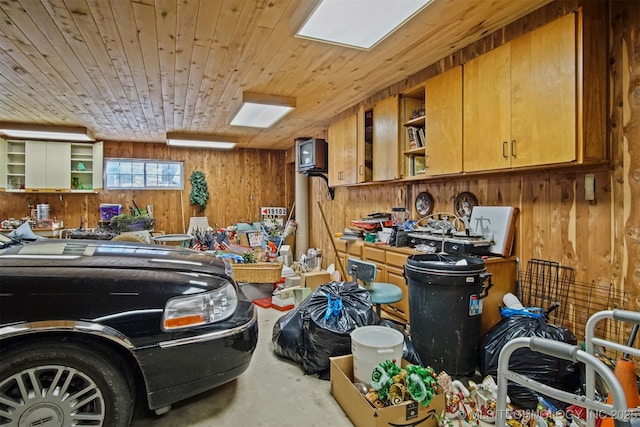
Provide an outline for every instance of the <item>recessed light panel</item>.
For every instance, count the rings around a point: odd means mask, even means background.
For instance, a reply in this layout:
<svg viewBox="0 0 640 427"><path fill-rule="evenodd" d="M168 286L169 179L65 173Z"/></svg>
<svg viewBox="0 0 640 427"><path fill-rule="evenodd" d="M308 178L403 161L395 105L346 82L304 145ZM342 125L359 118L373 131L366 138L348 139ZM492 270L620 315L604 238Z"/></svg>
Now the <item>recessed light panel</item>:
<svg viewBox="0 0 640 427"><path fill-rule="evenodd" d="M236 126L242 126L262 128L266 128L270 127L296 107L296 99L293 97L281 96L249 92L243 92L241 106L229 124Z"/></svg>
<svg viewBox="0 0 640 427"><path fill-rule="evenodd" d="M94 141L92 133L85 127L47 125L18 123L14 124L8 123L0 123L0 134L10 138L47 140L66 141Z"/></svg>
<svg viewBox="0 0 640 427"><path fill-rule="evenodd" d="M288 106L272 105L252 103L244 103L230 124L236 126L242 126L264 128L270 127L293 109L293 107Z"/></svg>
<svg viewBox="0 0 640 427"><path fill-rule="evenodd" d="M230 138L211 135L194 135L196 134L178 133L171 132L167 134L167 145L175 146L214 149L230 149L236 147L236 142Z"/></svg>
<svg viewBox="0 0 640 427"><path fill-rule="evenodd" d="M425 7L432 0L321 0L297 33L301 37L337 44L364 49L370 49Z"/></svg>

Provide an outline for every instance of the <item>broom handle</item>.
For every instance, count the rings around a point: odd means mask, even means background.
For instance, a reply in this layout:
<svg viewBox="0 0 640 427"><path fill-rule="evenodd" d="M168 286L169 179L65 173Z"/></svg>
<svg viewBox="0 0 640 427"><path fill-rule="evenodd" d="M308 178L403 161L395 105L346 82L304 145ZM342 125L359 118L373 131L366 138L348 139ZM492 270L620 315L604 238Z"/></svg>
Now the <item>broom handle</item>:
<svg viewBox="0 0 640 427"><path fill-rule="evenodd" d="M284 227L283 236L286 231L287 227L288 226L295 208L295 201L294 201L291 208L289 215L285 224ZM279 244L277 248L277 253L279 253L281 247L284 241L284 238L281 238Z"/></svg>
<svg viewBox="0 0 640 427"><path fill-rule="evenodd" d="M346 279L346 273L341 260L340 258L328 224L323 211L323 210L319 200L317 203L323 220L324 224L329 235L330 241L334 251L342 276L343 279Z"/></svg>

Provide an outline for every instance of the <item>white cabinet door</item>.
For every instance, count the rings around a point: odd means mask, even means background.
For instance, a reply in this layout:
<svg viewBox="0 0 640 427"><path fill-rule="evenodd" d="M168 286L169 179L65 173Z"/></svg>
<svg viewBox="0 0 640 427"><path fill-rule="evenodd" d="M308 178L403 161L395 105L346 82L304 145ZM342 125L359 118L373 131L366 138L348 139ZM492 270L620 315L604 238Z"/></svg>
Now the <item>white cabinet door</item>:
<svg viewBox="0 0 640 427"><path fill-rule="evenodd" d="M46 181L47 151L47 141L27 141L25 145L25 185L26 189L42 189L47 188Z"/></svg>
<svg viewBox="0 0 640 427"><path fill-rule="evenodd" d="M0 139L0 188L5 189L7 188L7 178L8 168L7 163L8 165L9 160L7 156L7 141L1 138Z"/></svg>
<svg viewBox="0 0 640 427"><path fill-rule="evenodd" d="M70 143L62 142L32 141L26 141L25 146L25 185L26 189L49 189L53 190L70 189L71 185L69 169L70 159Z"/></svg>
<svg viewBox="0 0 640 427"><path fill-rule="evenodd" d="M47 149L46 182L46 188L58 190L63 189L68 190L71 186L71 180L69 171L70 167L71 143L47 142Z"/></svg>
<svg viewBox="0 0 640 427"><path fill-rule="evenodd" d="M97 142L93 144L93 190L96 191L102 190L103 186L103 142Z"/></svg>

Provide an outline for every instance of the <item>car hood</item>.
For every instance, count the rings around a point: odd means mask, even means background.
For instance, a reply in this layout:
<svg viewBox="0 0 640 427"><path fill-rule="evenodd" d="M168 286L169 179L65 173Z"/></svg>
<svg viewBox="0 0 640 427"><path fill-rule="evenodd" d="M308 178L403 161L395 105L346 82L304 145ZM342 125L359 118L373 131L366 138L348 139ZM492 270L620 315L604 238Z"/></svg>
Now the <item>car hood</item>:
<svg viewBox="0 0 640 427"><path fill-rule="evenodd" d="M24 245L13 246L0 250L0 267L6 266L23 267L65 267L147 269L195 272L224 275L231 268L225 268L224 261L209 254L179 247L136 243L93 240L49 239L45 241L39 241Z"/></svg>

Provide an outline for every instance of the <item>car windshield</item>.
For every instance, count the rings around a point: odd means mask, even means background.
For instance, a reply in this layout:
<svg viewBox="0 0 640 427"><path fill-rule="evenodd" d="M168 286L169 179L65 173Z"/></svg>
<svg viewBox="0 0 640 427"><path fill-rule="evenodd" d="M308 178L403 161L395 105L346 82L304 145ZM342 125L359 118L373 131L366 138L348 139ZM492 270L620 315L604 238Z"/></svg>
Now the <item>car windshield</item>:
<svg viewBox="0 0 640 427"><path fill-rule="evenodd" d="M8 236L3 233L0 233L0 249L3 249L12 246L20 244L22 244L23 243L15 239Z"/></svg>

